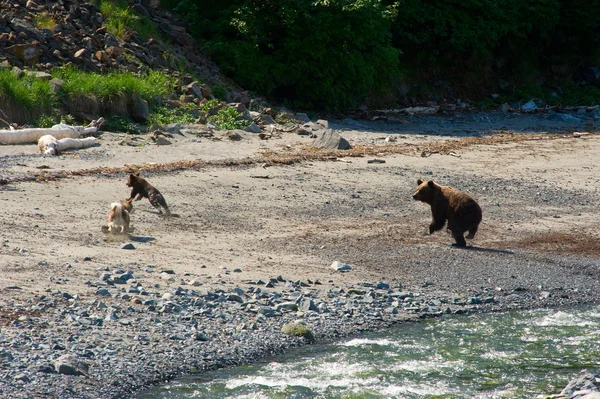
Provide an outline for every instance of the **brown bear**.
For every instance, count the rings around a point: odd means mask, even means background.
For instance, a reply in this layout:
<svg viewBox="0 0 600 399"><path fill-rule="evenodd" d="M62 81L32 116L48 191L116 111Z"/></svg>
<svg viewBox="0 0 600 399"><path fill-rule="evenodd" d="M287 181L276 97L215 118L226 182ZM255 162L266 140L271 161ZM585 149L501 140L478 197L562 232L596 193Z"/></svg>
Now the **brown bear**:
<svg viewBox="0 0 600 399"><path fill-rule="evenodd" d="M432 216L432 221L429 227L429 234L442 229L447 219L448 223L447 227L451 232L456 242L453 246L465 247L466 243L464 234L467 230L470 233L465 238L472 239L475 235L482 218L482 212L480 207L473 197L466 193L451 187L438 185L433 181L424 182L420 179L417 181L418 187L412 198L426 203L431 206Z"/></svg>
<svg viewBox="0 0 600 399"><path fill-rule="evenodd" d="M136 173L129 175L126 185L132 188L130 196L127 201L135 200L138 201L144 198L148 198L152 206L154 206L162 215L162 209L163 207L168 217L171 213L163 196L159 191L146 180L139 176L139 172Z"/></svg>

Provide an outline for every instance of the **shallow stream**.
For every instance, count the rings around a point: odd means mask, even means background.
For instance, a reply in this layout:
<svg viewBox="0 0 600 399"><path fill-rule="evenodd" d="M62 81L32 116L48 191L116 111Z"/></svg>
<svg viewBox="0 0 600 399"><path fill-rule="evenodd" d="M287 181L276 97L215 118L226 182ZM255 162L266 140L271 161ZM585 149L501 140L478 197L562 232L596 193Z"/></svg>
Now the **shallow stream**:
<svg viewBox="0 0 600 399"><path fill-rule="evenodd" d="M527 311L444 318L399 326L389 330L329 344L305 346L280 356L247 366L220 370L195 376L187 376L162 387L155 387L137 397L141 399L222 398L317 398L321 399L408 398L534 398L538 395L557 393L583 370L598 373L600 366L600 307Z"/></svg>

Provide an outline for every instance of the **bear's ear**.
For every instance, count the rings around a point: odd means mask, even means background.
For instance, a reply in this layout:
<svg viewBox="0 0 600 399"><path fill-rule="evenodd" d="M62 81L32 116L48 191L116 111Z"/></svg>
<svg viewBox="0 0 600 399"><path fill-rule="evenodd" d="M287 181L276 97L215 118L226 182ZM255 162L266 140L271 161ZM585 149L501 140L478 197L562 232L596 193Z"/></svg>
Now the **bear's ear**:
<svg viewBox="0 0 600 399"><path fill-rule="evenodd" d="M424 182L420 179L417 180L417 185L419 185L419 186Z"/></svg>
<svg viewBox="0 0 600 399"><path fill-rule="evenodd" d="M140 172L139 171L134 174L134 175L138 177L140 176Z"/></svg>
<svg viewBox="0 0 600 399"><path fill-rule="evenodd" d="M427 181L429 182L427 183L430 188L433 188L435 184L436 183L432 180L429 180L431 181Z"/></svg>

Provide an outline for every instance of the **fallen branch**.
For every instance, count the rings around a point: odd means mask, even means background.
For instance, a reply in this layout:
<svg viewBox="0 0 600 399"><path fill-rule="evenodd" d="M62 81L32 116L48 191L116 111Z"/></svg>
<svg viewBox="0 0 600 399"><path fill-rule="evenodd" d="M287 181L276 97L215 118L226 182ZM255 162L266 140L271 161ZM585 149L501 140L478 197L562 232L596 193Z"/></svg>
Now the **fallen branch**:
<svg viewBox="0 0 600 399"><path fill-rule="evenodd" d="M89 137L80 139L74 138L64 138L59 140L51 135L43 135L38 141L38 147L41 153L45 155L59 155L59 153L69 149L75 149L91 147L96 144L96 137Z"/></svg>
<svg viewBox="0 0 600 399"><path fill-rule="evenodd" d="M103 118L99 118L99 119L90 123L87 127L81 126L71 126L64 124L59 124L49 128L29 128L13 130L0 130L0 144L17 144L36 143L43 136L50 135L57 139L70 138L77 138L97 132L104 120Z"/></svg>

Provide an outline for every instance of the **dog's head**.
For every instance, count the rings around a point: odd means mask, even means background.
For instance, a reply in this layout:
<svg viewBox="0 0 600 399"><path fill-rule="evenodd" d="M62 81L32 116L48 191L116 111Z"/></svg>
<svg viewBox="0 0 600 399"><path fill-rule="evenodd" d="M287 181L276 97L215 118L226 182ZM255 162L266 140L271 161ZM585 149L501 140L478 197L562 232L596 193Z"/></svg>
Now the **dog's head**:
<svg viewBox="0 0 600 399"><path fill-rule="evenodd" d="M126 211L131 212L133 205L132 206L133 199L126 199L121 201L121 204Z"/></svg>

